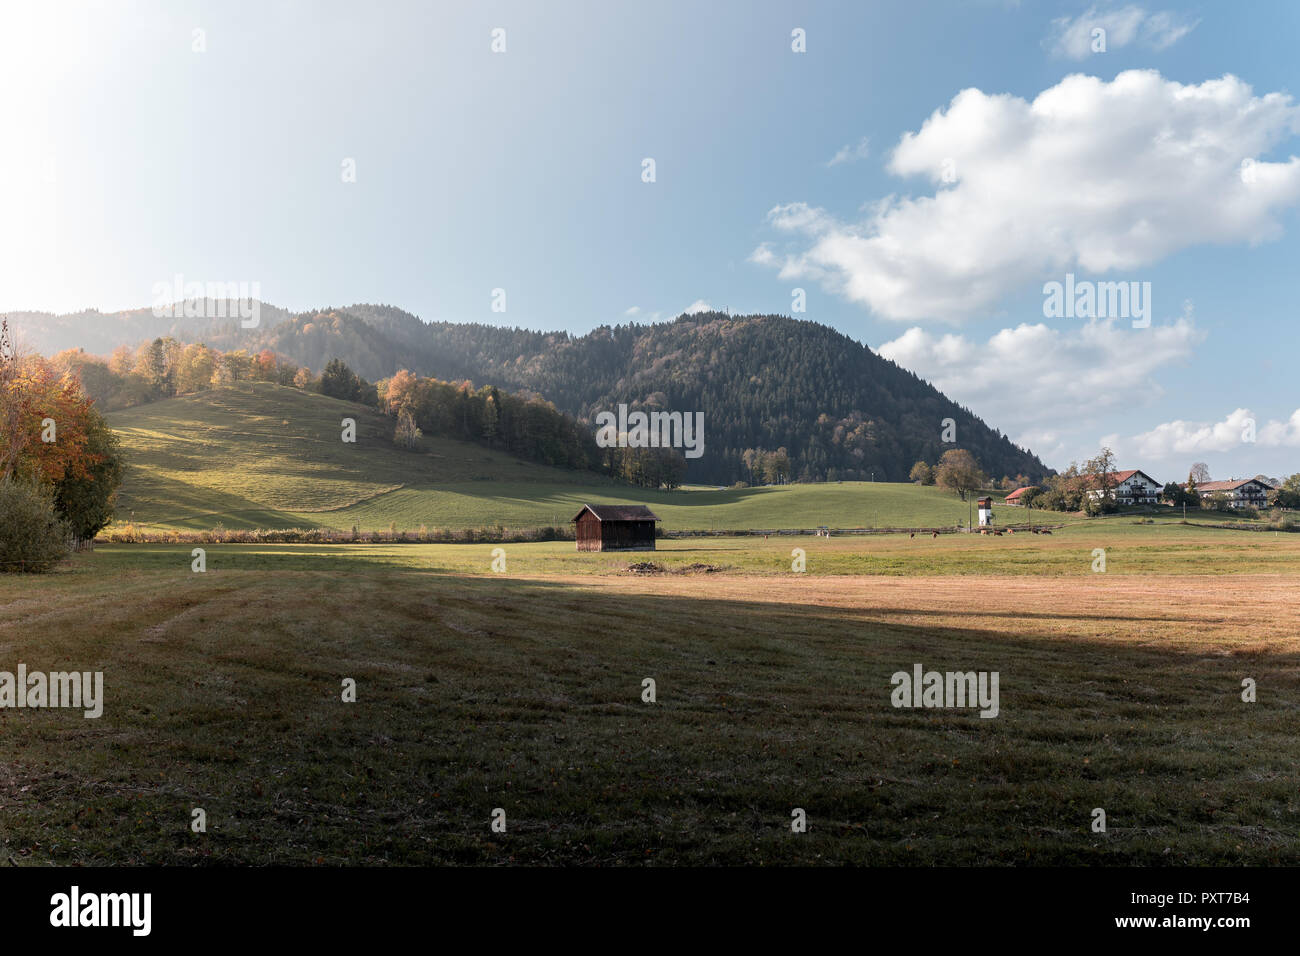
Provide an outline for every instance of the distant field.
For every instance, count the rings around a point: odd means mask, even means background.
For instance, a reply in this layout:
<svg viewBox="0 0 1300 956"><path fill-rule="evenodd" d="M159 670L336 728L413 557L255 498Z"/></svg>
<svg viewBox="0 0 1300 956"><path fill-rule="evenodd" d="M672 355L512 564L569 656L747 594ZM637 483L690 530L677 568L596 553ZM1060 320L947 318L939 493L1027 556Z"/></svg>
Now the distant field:
<svg viewBox="0 0 1300 956"><path fill-rule="evenodd" d="M855 536L793 536L660 539L655 552L578 553L573 542L517 543L503 546L507 575L621 575L631 563L651 562L671 573L704 564L720 573L755 575L791 575L792 550L802 549L808 575L923 575L1106 576L1164 574L1196 576L1253 573L1300 573L1300 535L1230 531L1175 524L1137 525L1130 521L1077 522L1050 535L1019 534L999 537L972 534ZM210 544L205 546L209 570L315 571L346 567L367 570L403 569L444 574L488 574L497 544L259 545ZM190 545L98 545L95 562L116 571L173 569L190 564ZM1105 550L1105 574L1092 571L1097 548Z"/></svg>
<svg viewBox="0 0 1300 956"><path fill-rule="evenodd" d="M110 414L110 423L124 440L129 469L120 497L118 522L159 529L209 530L219 524L228 529L308 527L367 530L437 528L566 526L584 503L640 502L653 508L665 527L680 530L773 528L954 526L968 521L970 504L936 488L896 483L833 483L729 490L701 489L655 492L632 488L589 473L563 471L526 463L471 443L426 438L420 450L410 453L391 444L391 424L377 413L320 396L264 384L224 388ZM340 441L340 420L347 415L358 420L357 444ZM1003 508L1003 523L1027 520L1023 509Z"/></svg>
<svg viewBox="0 0 1300 956"><path fill-rule="evenodd" d="M489 546L207 547L207 573L190 571L190 547L102 546L48 577L0 576L0 668L104 670L107 704L98 721L64 711L0 710L0 831L10 863L499 864L1223 864L1300 863L1297 722L1300 717L1300 536L1093 522L1047 537L716 539L670 542L654 554L578 556L571 544L507 545L507 573L488 573ZM1001 714L891 708L890 674L918 663L939 670L998 670ZM627 563L648 560L679 571L696 564L724 565L722 573L627 574ZM807 549L808 574L788 570L793 546ZM192 808L207 810L208 834L189 832ZM506 809L508 834L489 832L493 808ZM790 833L793 807L807 810L808 833ZM1092 808L1107 810L1108 833L1090 832ZM1258 703L1240 701L1242 678L1258 681ZM1107 549L1107 573L1091 572L1092 548ZM340 702L341 680L357 680L357 703ZM656 679L658 702L641 702L643 678Z"/></svg>
<svg viewBox="0 0 1300 956"><path fill-rule="evenodd" d="M315 517L318 522L336 527L386 528L393 522L401 529L449 527L566 525L585 503L638 502L650 506L666 528L680 530L844 527L949 526L967 522L968 506L953 494L907 484L866 483L816 484L720 490L704 489L655 492L621 486L585 489L568 484L535 484L515 482L486 482L474 485L424 485L401 490Z"/></svg>

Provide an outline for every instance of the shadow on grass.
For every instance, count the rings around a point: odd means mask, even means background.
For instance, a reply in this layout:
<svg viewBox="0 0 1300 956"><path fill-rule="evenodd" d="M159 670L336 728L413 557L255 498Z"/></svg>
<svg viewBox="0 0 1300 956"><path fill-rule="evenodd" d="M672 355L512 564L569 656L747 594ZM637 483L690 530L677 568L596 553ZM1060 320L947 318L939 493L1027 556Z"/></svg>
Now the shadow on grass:
<svg viewBox="0 0 1300 956"><path fill-rule="evenodd" d="M74 590L55 589L0 632L20 659L78 661L93 653L112 690L103 718L90 722L47 711L27 714L22 734L0 735L6 839L32 862L360 864L984 864L1065 863L1165 865L1298 862L1293 769L1300 755L1293 729L1300 655L1272 655L1249 666L1272 699L1248 707L1239 702L1240 661L1201 659L1201 652L965 626L930 627L897 620L900 608L834 608L693 595L629 593L569 582L453 575L340 557L308 555L303 569L345 573L281 576L279 561L220 590L199 575L121 577L119 592L89 608ZM894 708L890 676L917 663L934 670L995 670L1001 674L1000 716L982 720L974 710ZM202 805L218 823L204 841L190 838L185 808ZM499 805L511 820L508 839L489 832L488 811ZM791 806L808 808L810 831L793 838L788 824ZM1089 810L1106 806L1112 832L1091 834ZM357 679L358 704L339 704L340 675ZM646 676L659 683L653 706L640 697ZM155 556L172 570L179 549L159 548ZM212 547L208 567L222 567L220 546ZM120 575L110 562L85 573Z"/></svg>

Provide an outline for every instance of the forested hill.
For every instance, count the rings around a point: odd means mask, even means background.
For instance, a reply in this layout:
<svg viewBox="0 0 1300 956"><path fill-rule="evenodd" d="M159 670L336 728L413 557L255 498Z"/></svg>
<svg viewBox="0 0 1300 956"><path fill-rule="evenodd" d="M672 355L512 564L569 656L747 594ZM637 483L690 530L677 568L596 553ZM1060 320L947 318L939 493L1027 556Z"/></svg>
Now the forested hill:
<svg viewBox="0 0 1300 956"><path fill-rule="evenodd" d="M918 459L932 464L953 445L941 442L942 419L956 420L956 447L968 449L992 478L1024 476L1035 482L1049 472L1041 461L907 371L829 327L778 315L734 316L715 312L699 313L661 324L602 327L582 336L465 323L425 322L391 305L356 305L291 316L251 331L228 322L178 330L178 337L224 349L272 350L297 363L319 370L330 358L339 358L372 382L405 367L418 374L538 393L566 413L588 419L623 402L635 408L704 413L705 454L689 464L688 480L721 484L750 478L743 456L746 450L789 453L791 479L903 481Z"/></svg>
<svg viewBox="0 0 1300 956"><path fill-rule="evenodd" d="M445 375L499 381L507 388L538 391L567 412L588 418L621 402L648 408L704 412L706 447L705 457L690 463L691 479L720 483L748 477L741 457L746 449L788 450L794 478L906 480L912 464L921 459L933 464L952 445L941 442L942 419L956 420L956 446L969 449L992 477L1023 475L1035 481L1048 472L1043 463L912 374L829 327L779 316L731 316L719 313L701 313L664 324L602 328L578 338L480 326L436 324L428 329Z"/></svg>

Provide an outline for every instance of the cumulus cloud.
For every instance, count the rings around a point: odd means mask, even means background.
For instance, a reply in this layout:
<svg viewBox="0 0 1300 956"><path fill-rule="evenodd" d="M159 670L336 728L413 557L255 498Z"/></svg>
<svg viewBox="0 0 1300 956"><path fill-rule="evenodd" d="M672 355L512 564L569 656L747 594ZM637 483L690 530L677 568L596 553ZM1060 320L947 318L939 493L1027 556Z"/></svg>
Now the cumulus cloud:
<svg viewBox="0 0 1300 956"><path fill-rule="evenodd" d="M865 159L869 154L869 141L867 137L862 137L857 144L845 144L826 164L828 168Z"/></svg>
<svg viewBox="0 0 1300 956"><path fill-rule="evenodd" d="M1192 422L1181 420L1163 423L1144 433L1132 437L1126 444L1144 455L1158 459L1191 454L1234 451L1251 442L1265 447L1300 447L1300 408L1284 421L1271 420L1260 427L1250 408L1237 408L1219 422Z"/></svg>
<svg viewBox="0 0 1300 956"><path fill-rule="evenodd" d="M1277 447L1300 447L1300 409L1298 409L1285 421L1270 421L1258 431L1258 440L1261 444Z"/></svg>
<svg viewBox="0 0 1300 956"><path fill-rule="evenodd" d="M1136 436L1128 443L1142 454L1151 458L1163 459L1179 454L1229 451L1241 446L1249 422L1253 430L1254 419L1249 409L1239 408L1228 415L1223 421L1209 424L1188 422L1181 420L1160 424L1150 431Z"/></svg>
<svg viewBox="0 0 1300 956"><path fill-rule="evenodd" d="M1094 54L1094 30L1104 30L1105 52L1135 43L1156 51L1164 50L1188 34L1200 22L1187 20L1169 11L1149 13L1139 6L1128 5L1121 7L1099 8L1095 5L1075 19L1067 17L1054 19L1045 44L1053 55L1081 61Z"/></svg>
<svg viewBox="0 0 1300 956"><path fill-rule="evenodd" d="M682 311L686 314L691 315L703 312L709 312L713 310L710 304L706 301L702 299L698 299Z"/></svg>
<svg viewBox="0 0 1300 956"><path fill-rule="evenodd" d="M879 354L925 378L945 394L1016 435L1017 442L1046 454L1061 445L1060 422L1077 423L1110 410L1144 404L1161 392L1152 377L1158 369L1187 360L1203 335L1186 315L1171 323L1139 332L1113 320L1093 320L1067 330L1038 323L1002 329L983 343L958 334L935 335L915 326L878 349Z"/></svg>
<svg viewBox="0 0 1300 956"><path fill-rule="evenodd" d="M1300 130L1300 110L1286 93L1255 96L1250 86L1232 75L1190 86L1164 79L1156 71L1126 71L1109 82L1083 75L1070 75L1032 100L968 88L900 140L886 167L897 176L927 176L937 189L933 196L883 198L868 206L861 220L848 221L799 201L774 207L766 218L785 243L763 242L749 259L778 271L783 280L809 279L889 320L958 320L987 311L1011 291L1074 271L1103 275L1145 267L1187 247L1208 243L1262 242L1282 235L1276 214L1300 200L1300 157L1272 163L1258 158Z"/></svg>
<svg viewBox="0 0 1300 956"><path fill-rule="evenodd" d="M640 313L640 307L634 305L625 310L624 313L625 316L634 316Z"/></svg>

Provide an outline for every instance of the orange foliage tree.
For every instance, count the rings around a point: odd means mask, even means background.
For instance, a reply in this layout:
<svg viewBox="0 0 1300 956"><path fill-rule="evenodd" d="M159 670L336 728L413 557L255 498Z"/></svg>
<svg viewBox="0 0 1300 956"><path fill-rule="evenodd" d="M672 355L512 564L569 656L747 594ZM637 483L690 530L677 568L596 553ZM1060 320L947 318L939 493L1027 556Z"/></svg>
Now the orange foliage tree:
<svg viewBox="0 0 1300 956"><path fill-rule="evenodd" d="M82 391L74 375L59 372L41 356L21 354L13 344L6 322L0 322L0 480L19 478L53 485L67 477L80 479L88 477L90 467L99 462L100 457L89 450L89 432L93 403Z"/></svg>

